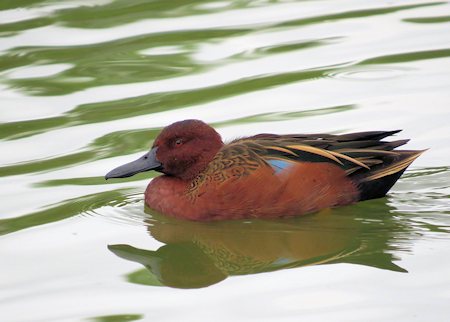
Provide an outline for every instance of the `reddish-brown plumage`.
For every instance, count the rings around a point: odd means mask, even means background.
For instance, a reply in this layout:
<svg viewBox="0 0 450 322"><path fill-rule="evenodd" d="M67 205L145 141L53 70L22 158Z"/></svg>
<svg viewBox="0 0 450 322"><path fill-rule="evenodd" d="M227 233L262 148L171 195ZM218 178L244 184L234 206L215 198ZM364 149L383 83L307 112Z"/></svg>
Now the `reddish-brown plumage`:
<svg viewBox="0 0 450 322"><path fill-rule="evenodd" d="M407 140L387 142L380 140L399 131L381 131L354 133L342 135L316 134L304 135L287 135L261 134L253 137L243 138L224 145L219 135L213 128L198 120L187 120L167 126L156 139L150 152L138 160L117 168L107 174L106 178L123 177L154 169L165 174L152 180L145 191L145 203L151 208L168 215L193 220L216 220L250 218L271 218L300 215L325 208L349 204L362 200L384 196L403 172L423 151L393 151L396 147L405 144Z"/></svg>
<svg viewBox="0 0 450 322"><path fill-rule="evenodd" d="M223 145L220 135L212 128L200 121L196 120L189 120L189 127L186 123L178 122L173 124L162 131L155 141L153 146L158 148L156 155L158 160L164 165L164 173L185 180L191 180L201 172L213 158L218 151Z"/></svg>
<svg viewBox="0 0 450 322"><path fill-rule="evenodd" d="M276 176L270 167L264 167L257 170L250 175L233 180L229 180L223 183L211 182L201 187L197 197L193 199L186 193L191 182L168 176L161 176L151 181L145 192L145 201L148 206L160 212L182 218L193 220L214 220L252 218L273 218L298 215L308 213L328 207L350 204L358 199L358 192L352 181L345 176L345 172L337 166L327 163L306 163L296 165L284 173Z"/></svg>

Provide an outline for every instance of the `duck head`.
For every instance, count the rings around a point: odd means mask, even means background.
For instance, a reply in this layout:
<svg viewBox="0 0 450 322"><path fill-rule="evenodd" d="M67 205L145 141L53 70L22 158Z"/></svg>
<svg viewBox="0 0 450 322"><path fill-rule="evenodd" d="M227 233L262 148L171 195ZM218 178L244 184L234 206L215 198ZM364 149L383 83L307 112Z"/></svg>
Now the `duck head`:
<svg viewBox="0 0 450 322"><path fill-rule="evenodd" d="M136 160L118 167L112 170L106 174L105 179L114 178L123 178L132 176L138 173L153 170L185 180L190 180L197 176L206 167L223 145L220 135L211 127L205 123L199 120L186 120L174 123L164 128L158 136L149 152Z"/></svg>

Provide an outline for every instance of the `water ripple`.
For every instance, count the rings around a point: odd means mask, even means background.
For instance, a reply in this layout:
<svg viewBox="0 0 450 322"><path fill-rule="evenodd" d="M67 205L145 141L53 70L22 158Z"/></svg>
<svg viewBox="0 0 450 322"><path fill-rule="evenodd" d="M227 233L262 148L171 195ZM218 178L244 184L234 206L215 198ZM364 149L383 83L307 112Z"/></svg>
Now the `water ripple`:
<svg viewBox="0 0 450 322"><path fill-rule="evenodd" d="M2 238L2 274L9 279L1 286L10 297L1 304L2 320L43 320L117 319L200 320L189 315L199 299L179 292L142 289L143 285L186 287L215 271L214 280L194 285L206 286L233 275L258 273L317 264L343 264L245 278L209 290L202 313L217 312L216 303L229 302L237 310L225 310L222 320L236 320L233 312L259 312L262 320L298 317L317 319L315 308L320 301L321 320L367 320L368 316L389 320L393 316L418 317L429 321L441 320L447 305L449 220L449 149L450 28L447 1L407 0L378 1L360 0L287 1L283 0L201 1L84 0L64 1L25 0L0 2L0 204L0 234ZM405 149L430 149L419 158L394 187L388 197L285 221L248 221L216 223L179 222L144 209L143 192L151 175L143 174L121 181L105 181L103 175L111 168L138 156L147 149L163 126L185 118L200 118L214 125L225 140L263 132L290 133L333 132L404 129L398 139L412 138ZM105 249L109 243L135 243L150 250L120 245L109 249L152 268L129 271L136 263L127 266ZM359 268L358 264L410 274L399 274ZM404 300L391 302L385 295L388 286L393 297ZM120 292L110 292L126 282L142 286L125 285ZM171 307L177 302L177 310L161 310L161 305ZM267 301L266 288L272 289L274 297ZM80 295L80 290L94 294L88 299ZM22 310L31 303L40 310ZM335 298L353 299L336 304Z"/></svg>

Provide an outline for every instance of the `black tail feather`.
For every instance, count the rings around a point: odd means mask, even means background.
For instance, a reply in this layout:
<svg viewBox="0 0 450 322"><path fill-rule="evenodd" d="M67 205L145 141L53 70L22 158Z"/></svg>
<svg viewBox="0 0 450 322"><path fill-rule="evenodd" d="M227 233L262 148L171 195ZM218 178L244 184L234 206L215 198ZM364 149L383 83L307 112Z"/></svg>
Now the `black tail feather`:
<svg viewBox="0 0 450 322"><path fill-rule="evenodd" d="M400 151L396 150L396 155L389 155L383 158L383 163L374 166L369 170L358 171L353 175L350 176L358 187L360 194L360 200L365 200L379 198L385 196L411 163L425 151Z"/></svg>

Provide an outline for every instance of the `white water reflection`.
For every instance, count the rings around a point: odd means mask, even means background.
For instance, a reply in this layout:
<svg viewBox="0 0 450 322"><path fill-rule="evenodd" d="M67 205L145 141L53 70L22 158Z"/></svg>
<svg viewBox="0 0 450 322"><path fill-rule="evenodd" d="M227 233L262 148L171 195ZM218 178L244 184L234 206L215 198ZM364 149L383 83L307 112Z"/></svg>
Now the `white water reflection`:
<svg viewBox="0 0 450 322"><path fill-rule="evenodd" d="M78 321L101 316L133 314L160 321L210 321L212 316L219 321L242 320L305 321L442 321L449 315L449 278L448 197L450 72L450 24L446 22L414 23L410 19L444 16L450 7L449 2L415 1L327 1L223 1L189 3L172 9L167 5L166 18L152 19L140 15L134 21L109 26L100 19L83 29L82 14L70 22L60 9L78 6L99 5L107 1L42 2L24 10L0 11L8 19L0 22L30 21L31 27L6 34L0 40L4 60L0 82L0 120L13 137L0 141L0 165L4 171L0 183L0 233L2 238L0 275L9 277L0 281L1 319L7 321ZM417 160L382 203L392 207L385 215L410 224L411 234L391 243L395 247L408 241L408 252L402 250L399 263L410 273L399 273L353 264L321 265L254 275L236 276L208 288L187 291L133 284L126 277L142 267L135 263L118 259L106 249L107 244L126 244L153 250L164 245L148 235L143 208L142 193L149 180L144 175L133 181L103 181L102 176L111 168L140 156L152 141L142 140L142 152L137 146L129 149L132 130L156 130L170 123L187 118L199 118L213 124L226 140L263 132L298 133L404 129L397 138L412 138L406 149L430 149ZM176 75L135 79L117 72L117 79L99 81L98 63L115 72L115 63L144 64L139 59L158 66L162 57L169 70L180 59L186 60L187 71ZM124 7L123 13L108 7L120 19L141 2L110 2ZM382 221L363 217L371 211L371 202L362 205L361 219L368 225ZM55 20L35 25L32 19L48 16ZM101 54L112 49L111 58L105 65ZM135 47L138 38L146 35L154 37ZM202 34L211 30L222 32L209 37ZM66 89L52 96L50 89ZM64 87L78 82L82 86Z"/></svg>

